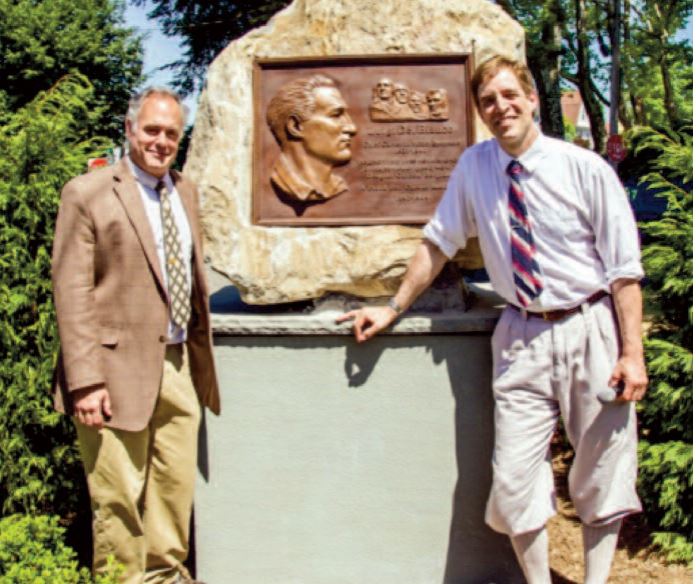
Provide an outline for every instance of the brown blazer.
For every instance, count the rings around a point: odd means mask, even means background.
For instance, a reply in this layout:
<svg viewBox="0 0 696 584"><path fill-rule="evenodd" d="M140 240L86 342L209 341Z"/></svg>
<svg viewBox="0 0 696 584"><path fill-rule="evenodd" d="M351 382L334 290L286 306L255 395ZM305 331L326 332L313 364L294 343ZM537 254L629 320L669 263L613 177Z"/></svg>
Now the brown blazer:
<svg viewBox="0 0 696 584"><path fill-rule="evenodd" d="M110 396L113 416L107 426L130 431L143 430L150 420L158 394L166 347L166 336L169 318L168 299L152 233L136 182L126 162L122 160L114 166L98 170L69 181L63 189L57 219L52 262L52 277L61 348L54 376L53 388L56 408L65 413L72 414L71 391L97 384L105 384ZM201 403L218 415L221 408L213 358L207 286L205 282L196 188L178 172L172 171L172 177L188 217L193 239L192 310L187 343L192 378Z"/></svg>

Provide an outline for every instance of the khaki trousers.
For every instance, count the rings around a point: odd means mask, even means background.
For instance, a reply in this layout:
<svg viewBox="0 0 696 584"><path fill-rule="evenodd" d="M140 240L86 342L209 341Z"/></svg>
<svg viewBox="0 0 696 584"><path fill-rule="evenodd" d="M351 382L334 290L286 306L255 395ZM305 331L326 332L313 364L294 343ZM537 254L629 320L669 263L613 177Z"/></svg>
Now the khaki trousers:
<svg viewBox="0 0 696 584"><path fill-rule="evenodd" d="M197 437L201 414L198 398L192 383L185 345L172 345L167 348L159 396L152 418L144 431L132 432L109 428L96 430L76 422L78 438L89 490L93 515L94 559L93 567L96 574L105 569L109 554L126 567L121 581L127 584L158 583L167 584L188 573L182 564L188 556L188 539L196 469Z"/></svg>
<svg viewBox="0 0 696 584"><path fill-rule="evenodd" d="M613 316L610 296L591 305L584 304L581 311L561 321L549 322L533 317L528 318L508 307L501 316L492 340L494 366L493 391L495 402L495 445L493 459L493 481L486 511L486 522L496 531L514 535L540 529L555 512L555 494L549 446L560 416L575 454L569 476L570 495L581 521L587 525L603 525L641 509L635 486L637 475L637 427L634 403L602 404L596 393L607 386L619 352L619 335Z"/></svg>

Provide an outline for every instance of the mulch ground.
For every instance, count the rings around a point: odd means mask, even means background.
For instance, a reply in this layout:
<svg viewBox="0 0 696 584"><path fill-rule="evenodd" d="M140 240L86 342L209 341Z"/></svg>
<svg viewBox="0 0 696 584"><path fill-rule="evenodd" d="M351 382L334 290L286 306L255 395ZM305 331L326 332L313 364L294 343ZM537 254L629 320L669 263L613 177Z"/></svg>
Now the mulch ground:
<svg viewBox="0 0 696 584"><path fill-rule="evenodd" d="M692 567L682 565L666 564L651 546L649 532L641 516L635 515L625 520L621 531L617 550L608 584L640 584L653 582L663 584L690 584L694 583ZM558 500L558 514L548 523L550 546L550 560L554 584L583 584L583 551L581 525L568 495L567 484L567 474L571 457L559 447L554 450L554 467Z"/></svg>

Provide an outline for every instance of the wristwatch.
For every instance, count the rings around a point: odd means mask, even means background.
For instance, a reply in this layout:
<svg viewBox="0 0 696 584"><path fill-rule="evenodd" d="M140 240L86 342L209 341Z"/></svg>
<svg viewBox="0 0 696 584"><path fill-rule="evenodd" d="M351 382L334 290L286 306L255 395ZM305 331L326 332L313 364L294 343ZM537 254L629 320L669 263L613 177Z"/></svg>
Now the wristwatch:
<svg viewBox="0 0 696 584"><path fill-rule="evenodd" d="M395 311L398 317L403 311L403 308L397 303L394 297L393 297L388 300L387 305L389 307Z"/></svg>

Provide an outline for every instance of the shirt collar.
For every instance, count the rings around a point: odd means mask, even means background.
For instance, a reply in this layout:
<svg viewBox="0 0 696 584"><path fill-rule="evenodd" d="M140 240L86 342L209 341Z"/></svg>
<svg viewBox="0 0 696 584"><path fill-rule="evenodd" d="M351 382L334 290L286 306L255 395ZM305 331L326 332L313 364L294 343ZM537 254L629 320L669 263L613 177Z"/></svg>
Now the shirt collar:
<svg viewBox="0 0 696 584"><path fill-rule="evenodd" d="M344 179L338 175L332 174L328 192L324 193L320 191L314 186L307 182L296 168L288 156L281 152L274 166L271 179L282 189L292 194L301 201L309 201L324 200L340 194L348 189L347 185Z"/></svg>
<svg viewBox="0 0 696 584"><path fill-rule="evenodd" d="M547 146L549 138L543 135L540 130L538 136L529 148L520 156L517 159L526 173L533 174L535 170L541 161L546 155L548 151ZM508 165L514 158L503 149L496 140L498 160L502 172L505 173Z"/></svg>
<svg viewBox="0 0 696 584"><path fill-rule="evenodd" d="M156 190L156 186L160 180L163 180L169 192L171 193L173 189L173 183L169 172L161 179L150 174L145 171L132 161L129 155L126 158L128 165L137 181L142 185L152 190Z"/></svg>

